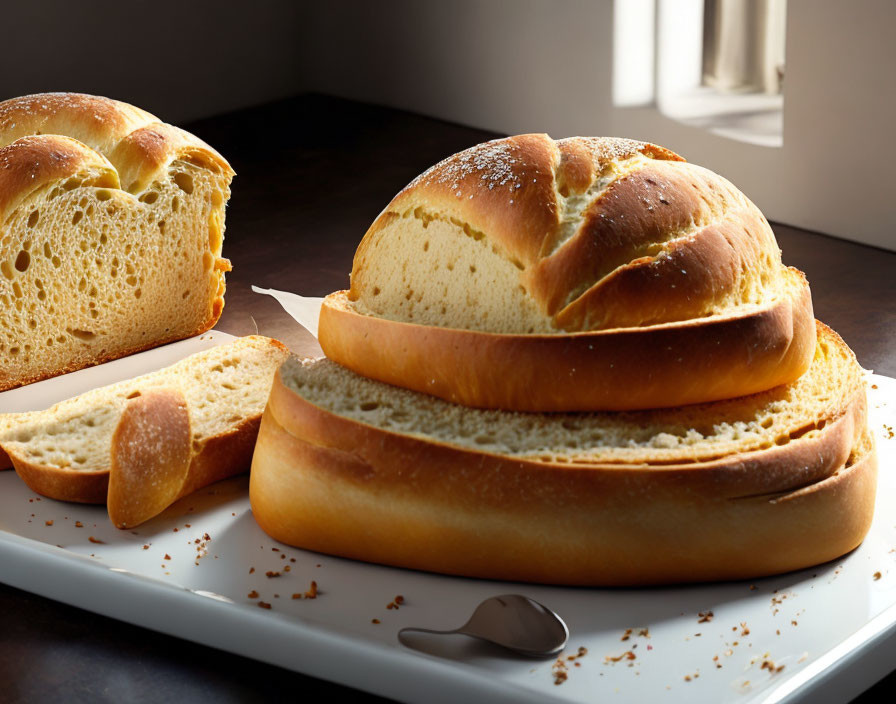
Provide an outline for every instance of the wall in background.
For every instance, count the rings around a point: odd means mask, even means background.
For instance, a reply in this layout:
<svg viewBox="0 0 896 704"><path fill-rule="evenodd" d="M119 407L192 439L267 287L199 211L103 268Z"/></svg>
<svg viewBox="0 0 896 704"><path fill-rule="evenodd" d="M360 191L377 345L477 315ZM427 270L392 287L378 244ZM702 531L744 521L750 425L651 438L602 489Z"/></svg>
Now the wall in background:
<svg viewBox="0 0 896 704"><path fill-rule="evenodd" d="M307 5L309 31L301 49L310 87L321 92L388 105L505 133L544 131L558 137L579 134L607 134L655 141L727 176L751 197L772 220L896 250L896 218L892 213L896 181L891 166L896 160L896 142L891 136L896 119L896 43L888 36L896 22L896 4L885 0L856 0L847 4L830 0L788 0L783 148L770 148L739 142L670 120L652 107L617 108L612 105L613 5L612 0L456 0L446 3L405 0L333 0Z"/></svg>
<svg viewBox="0 0 896 704"><path fill-rule="evenodd" d="M172 122L184 122L310 90L402 108L503 133L545 131L557 137L586 133L627 136L658 142L727 176L753 199L770 219L896 250L896 230L891 203L896 183L889 164L896 163L896 141L890 136L896 120L896 43L888 36L896 21L896 3L885 0L789 0L783 148L772 148L742 143L676 122L651 107L614 107L612 102L613 0L376 0L255 0L250 3L222 0L134 0L128 3L88 0L79 3L37 1L4 7L4 40L0 45L0 99L46 90L72 90L102 94L132 102Z"/></svg>
<svg viewBox="0 0 896 704"><path fill-rule="evenodd" d="M198 0L130 0L126 2L91 0L76 2L38 0L30 2L10 2L3 5L3 40L0 44L0 99L44 91L72 91L100 94L130 102L174 123L183 122L295 94L305 90L299 45L306 3L283 0L256 0L249 2Z"/></svg>

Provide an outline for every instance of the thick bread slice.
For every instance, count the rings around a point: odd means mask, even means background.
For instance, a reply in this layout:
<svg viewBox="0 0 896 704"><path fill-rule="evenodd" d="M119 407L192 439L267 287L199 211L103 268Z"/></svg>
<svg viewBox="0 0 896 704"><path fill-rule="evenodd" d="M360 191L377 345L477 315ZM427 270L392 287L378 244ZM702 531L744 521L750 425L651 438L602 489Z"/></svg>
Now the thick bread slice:
<svg viewBox="0 0 896 704"><path fill-rule="evenodd" d="M0 103L0 391L98 363L202 332L213 326L223 310L224 274L231 267L221 256L225 208L234 171L221 156L201 140L131 105L95 96L59 93L29 96Z"/></svg>
<svg viewBox="0 0 896 704"><path fill-rule="evenodd" d="M736 314L642 327L562 334L515 335L449 328L389 320L359 313L342 290L327 297L322 305L319 330L321 347L328 357L362 375L467 406L522 411L625 410L671 407L742 396L792 381L806 369L816 344L810 289L802 273L794 269L784 269L782 294L763 305L743 306Z"/></svg>
<svg viewBox="0 0 896 704"><path fill-rule="evenodd" d="M55 499L91 503L104 503L107 499L113 439L129 400L154 391L170 389L183 395L190 418L191 432L191 453L189 470L176 498L187 494L202 486L246 470L249 466L259 423L276 369L288 356L288 350L278 341L258 336L249 336L198 353L160 371L90 391L42 411L0 416L0 444L9 456L17 472L33 491Z"/></svg>
<svg viewBox="0 0 896 704"><path fill-rule="evenodd" d="M468 576L567 584L622 585L743 578L788 571L832 559L858 546L870 524L875 492L876 464L867 425L864 381L853 354L834 332L820 325L818 349L809 371L796 382L750 397L677 409L623 413L526 414L470 409L359 377L329 361L287 361L278 373L260 430L249 483L253 512L264 531L288 544L357 559Z"/></svg>
<svg viewBox="0 0 896 704"><path fill-rule="evenodd" d="M814 347L813 309L803 275L783 267L774 234L760 211L727 180L656 145L620 139L574 138L556 141L543 134L529 134L483 143L440 162L401 191L370 227L356 251L349 290L328 299L320 321L320 340L326 356L362 374L470 406L535 411L643 409L730 398L795 380L809 365ZM674 373L689 378L684 384L664 383ZM744 374L743 359L753 364L749 374ZM596 331L595 338L572 335ZM655 378L642 385L645 373Z"/></svg>

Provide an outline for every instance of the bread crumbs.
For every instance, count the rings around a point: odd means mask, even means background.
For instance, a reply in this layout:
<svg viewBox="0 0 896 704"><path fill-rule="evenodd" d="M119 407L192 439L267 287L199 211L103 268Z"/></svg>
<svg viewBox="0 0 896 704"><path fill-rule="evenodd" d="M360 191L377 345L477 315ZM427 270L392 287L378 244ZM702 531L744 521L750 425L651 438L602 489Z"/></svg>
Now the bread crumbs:
<svg viewBox="0 0 896 704"><path fill-rule="evenodd" d="M261 601L257 602L257 604L260 608L261 608L269 610L271 609L271 604L267 602Z"/></svg>
<svg viewBox="0 0 896 704"><path fill-rule="evenodd" d="M785 665L776 666L774 662L768 659L767 659L762 662L760 669L767 670L772 674L780 673L785 667Z"/></svg>
<svg viewBox="0 0 896 704"><path fill-rule="evenodd" d="M397 610L400 608L400 605L404 604L404 597L401 595L398 595L385 607L390 610L394 609Z"/></svg>
<svg viewBox="0 0 896 704"><path fill-rule="evenodd" d="M551 671L555 685L560 685L568 679L568 663L583 657L588 653L587 648L580 646L575 654L568 655L564 660L563 655L559 656L552 666ZM581 667L579 662L573 662L576 667Z"/></svg>
<svg viewBox="0 0 896 704"><path fill-rule="evenodd" d="M709 622L713 619L714 615L712 610L704 612L698 612L698 623L702 623Z"/></svg>
<svg viewBox="0 0 896 704"><path fill-rule="evenodd" d="M89 536L88 538L89 542L96 544L105 544L105 541L103 541L93 536Z"/></svg>
<svg viewBox="0 0 896 704"><path fill-rule="evenodd" d="M54 521L52 520L48 520L44 522L46 526L52 526L54 525Z"/></svg>
<svg viewBox="0 0 896 704"><path fill-rule="evenodd" d="M300 593L296 593L292 594L292 599L316 599L318 595L318 587L316 581L311 580L309 588L304 594Z"/></svg>

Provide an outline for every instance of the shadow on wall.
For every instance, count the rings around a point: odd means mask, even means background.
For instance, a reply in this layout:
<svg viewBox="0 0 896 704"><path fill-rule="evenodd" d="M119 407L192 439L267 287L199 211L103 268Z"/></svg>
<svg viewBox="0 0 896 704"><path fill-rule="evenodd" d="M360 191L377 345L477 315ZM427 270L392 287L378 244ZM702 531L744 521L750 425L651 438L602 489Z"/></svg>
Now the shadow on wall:
<svg viewBox="0 0 896 704"><path fill-rule="evenodd" d="M71 91L98 94L129 102L154 113L169 122L179 123L299 93L307 88L301 74L300 37L307 3L287 0L260 0L250 3L233 0L156 0L127 2L49 2L9 3L4 6L4 37L0 47L0 99L47 91Z"/></svg>

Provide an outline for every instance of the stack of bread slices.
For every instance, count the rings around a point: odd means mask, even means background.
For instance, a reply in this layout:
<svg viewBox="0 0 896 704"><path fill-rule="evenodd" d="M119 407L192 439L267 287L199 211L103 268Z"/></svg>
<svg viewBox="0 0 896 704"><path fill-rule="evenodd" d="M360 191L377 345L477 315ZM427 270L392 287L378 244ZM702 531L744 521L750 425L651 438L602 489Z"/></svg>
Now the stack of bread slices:
<svg viewBox="0 0 896 704"><path fill-rule="evenodd" d="M835 332L814 320L809 286L801 272L783 265L773 232L759 210L727 180L656 145L629 140L522 135L480 145L440 162L402 190L374 222L356 252L349 290L329 295L321 311L319 335L327 360L288 359L277 373L255 450L249 487L254 515L264 530L286 544L362 560L473 577L584 585L625 585L747 578L802 568L839 557L859 545L870 525L876 486L875 450L867 424L865 380L853 354Z"/></svg>

